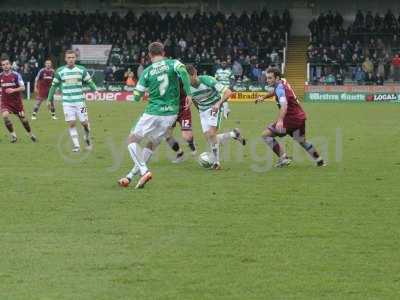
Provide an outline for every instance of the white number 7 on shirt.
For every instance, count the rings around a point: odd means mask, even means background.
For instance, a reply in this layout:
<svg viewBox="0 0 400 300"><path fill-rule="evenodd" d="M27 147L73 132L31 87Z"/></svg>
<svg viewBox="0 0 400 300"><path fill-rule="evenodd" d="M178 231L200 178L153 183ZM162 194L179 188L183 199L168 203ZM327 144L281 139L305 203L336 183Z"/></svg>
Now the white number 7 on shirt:
<svg viewBox="0 0 400 300"><path fill-rule="evenodd" d="M164 74L159 76L158 75L157 79L160 83L159 88L160 96L164 96L168 87L169 83L169 79L167 74Z"/></svg>

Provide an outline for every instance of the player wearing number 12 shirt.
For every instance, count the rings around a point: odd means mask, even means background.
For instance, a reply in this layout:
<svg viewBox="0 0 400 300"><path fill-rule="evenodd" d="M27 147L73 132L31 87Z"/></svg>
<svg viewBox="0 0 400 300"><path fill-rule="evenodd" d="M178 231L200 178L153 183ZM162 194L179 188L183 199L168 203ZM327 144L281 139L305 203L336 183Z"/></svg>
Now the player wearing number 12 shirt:
<svg viewBox="0 0 400 300"><path fill-rule="evenodd" d="M305 128L306 115L289 83L284 79L282 77L280 70L273 68L269 68L266 73L267 84L273 88L273 92L264 97L259 97L256 101L256 103L261 102L267 98L275 96L276 101L279 109L279 113L276 122L270 124L263 132L263 138L266 143L279 158L279 160L275 167L283 167L289 165L291 161L286 154L285 150L275 138L289 135L300 144L316 163L318 167L326 165L323 159L313 145L306 140L306 126Z"/></svg>
<svg viewBox="0 0 400 300"><path fill-rule="evenodd" d="M166 136L166 140L171 149L176 152L176 158L172 163L181 163L184 159L184 152L179 143L174 137L173 134L174 129L178 123L180 125L182 137L187 143L192 155L195 155L197 152L194 140L192 128L192 115L190 106L186 105L186 95L183 86L182 82L180 82L180 106L178 115L177 119L175 123L169 131Z"/></svg>
<svg viewBox="0 0 400 300"><path fill-rule="evenodd" d="M121 186L128 186L134 175L140 175L140 178L136 185L136 188L143 188L147 182L152 179L152 174L147 166L147 162L156 148L166 136L170 128L175 122L178 115L180 103L180 98L179 77L182 81L183 87L185 91L187 103L191 103L191 93L189 76L184 65L178 60L165 58L164 45L158 42L154 42L149 45L149 54L152 64L144 70L134 90L134 101L140 101L147 90L149 94L149 99L145 111L136 123L128 138L128 150L135 165L131 172L125 177L120 179L118 182ZM146 147L142 150L140 144L143 139L150 140L151 147Z"/></svg>

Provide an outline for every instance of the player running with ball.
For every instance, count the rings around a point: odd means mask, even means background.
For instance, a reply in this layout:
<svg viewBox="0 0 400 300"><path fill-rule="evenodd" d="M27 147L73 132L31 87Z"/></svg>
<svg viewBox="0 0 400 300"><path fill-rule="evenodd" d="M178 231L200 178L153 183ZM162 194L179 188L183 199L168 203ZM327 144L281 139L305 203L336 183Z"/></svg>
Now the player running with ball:
<svg viewBox="0 0 400 300"><path fill-rule="evenodd" d="M196 68L192 65L188 65L187 70L190 76L192 100L194 104L199 110L202 129L209 144L213 155L213 164L211 168L217 170L221 169L220 158L220 144L223 144L230 139L238 140L242 145L246 145L246 141L241 135L239 129L236 128L229 132L218 134L218 129L220 128L223 111L223 103L227 102L232 93L228 87L220 83L213 77L204 75L198 76Z"/></svg>
<svg viewBox="0 0 400 300"><path fill-rule="evenodd" d="M275 137L282 137L289 135L303 147L316 163L317 166L324 166L326 165L323 159L312 144L306 141L306 131L305 127L306 115L299 103L297 98L293 90L288 82L282 78L280 70L276 68L268 68L266 74L266 80L268 85L275 90L264 97L259 97L256 101L256 103L263 102L266 98L275 97L279 110L277 121L268 126L264 131L262 136L267 145L268 145L279 158L279 160L275 167L283 167L289 165L291 162L286 153L284 148L278 142Z"/></svg>
<svg viewBox="0 0 400 300"><path fill-rule="evenodd" d="M85 103L85 97L83 91L83 85L87 84L92 91L96 91L96 86L86 68L75 64L77 58L76 53L72 50L66 50L65 57L66 65L57 69L48 96L48 100L51 104L54 100L54 95L59 86L61 89L65 120L69 126L69 131L73 144L73 152L79 152L80 150L79 135L76 126L76 119L78 118L84 130L84 138L87 150L91 150L92 146L90 135L90 130L86 104Z"/></svg>
<svg viewBox="0 0 400 300"><path fill-rule="evenodd" d="M118 182L120 186L127 187L130 183L134 175L139 174L141 177L136 185L136 189L143 188L147 182L152 179L152 174L148 168L147 164L153 152L166 136L168 131L175 122L179 111L180 100L179 77L182 82L188 104L191 100L190 82L189 76L184 65L177 60L165 58L164 45L158 42L154 42L149 45L149 54L152 64L144 70L134 91L134 100L138 102L143 97L146 90L149 92L149 100L144 113L139 119L128 138L128 150L135 165L131 172L125 177L120 179ZM143 139L149 139L149 142L143 150L140 144Z"/></svg>

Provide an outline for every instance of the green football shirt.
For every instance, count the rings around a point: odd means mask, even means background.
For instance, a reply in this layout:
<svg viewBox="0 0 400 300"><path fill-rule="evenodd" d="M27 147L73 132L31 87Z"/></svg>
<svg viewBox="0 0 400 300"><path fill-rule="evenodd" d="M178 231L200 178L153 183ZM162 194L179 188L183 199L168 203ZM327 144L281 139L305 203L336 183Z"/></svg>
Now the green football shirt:
<svg viewBox="0 0 400 300"><path fill-rule="evenodd" d="M75 65L72 69L66 65L61 67L56 70L52 84L55 87L60 87L62 95L62 101L65 103L80 103L85 101L85 98L83 88L83 83L91 83L92 80L90 75L85 67L79 65Z"/></svg>
<svg viewBox="0 0 400 300"><path fill-rule="evenodd" d="M199 84L197 87L191 86L191 90L193 102L199 107L199 111L203 111L207 110L213 106L217 102L221 99L221 95L228 87L219 82L213 77L205 75L200 75L202 76L198 76L199 80Z"/></svg>
<svg viewBox="0 0 400 300"><path fill-rule="evenodd" d="M184 65L180 61L173 59L163 59L153 63L144 70L135 88L136 92L143 93L147 90L149 94L149 100L145 110L145 113L152 115L173 115L178 114L179 110L180 98L179 73L183 72L187 73Z"/></svg>

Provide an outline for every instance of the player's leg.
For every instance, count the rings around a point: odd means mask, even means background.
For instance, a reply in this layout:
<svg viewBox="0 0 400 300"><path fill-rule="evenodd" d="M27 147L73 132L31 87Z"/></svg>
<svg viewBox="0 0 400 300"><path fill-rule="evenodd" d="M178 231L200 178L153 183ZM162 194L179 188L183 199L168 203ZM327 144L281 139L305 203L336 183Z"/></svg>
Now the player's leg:
<svg viewBox="0 0 400 300"><path fill-rule="evenodd" d="M48 105L49 111L50 109L51 116L53 120L57 120L56 114L54 101L50 101Z"/></svg>
<svg viewBox="0 0 400 300"><path fill-rule="evenodd" d="M2 116L5 126L9 132L10 134L10 141L11 143L15 143L17 141L17 137L15 132L14 129L13 125L10 119L10 115L9 111L5 110L2 111Z"/></svg>
<svg viewBox="0 0 400 300"><path fill-rule="evenodd" d="M182 138L186 141L188 146L191 151L192 155L196 155L196 146L195 146L193 134L192 129L192 115L190 107L188 107L183 110L178 118L178 122L180 123L181 129Z"/></svg>
<svg viewBox="0 0 400 300"><path fill-rule="evenodd" d="M147 164L150 160L154 151L155 151L155 148L153 148L153 145L150 141L143 149L142 153L143 157L143 159L146 163ZM140 174L140 170L138 166L136 164L132 169L126 176L130 181L132 180L134 176L136 176Z"/></svg>
<svg viewBox="0 0 400 300"><path fill-rule="evenodd" d="M80 122L84 130L84 140L86 144L86 148L87 150L91 150L92 148L92 143L90 133L90 124L89 124L87 108L85 104L84 104L77 106L77 114Z"/></svg>
<svg viewBox="0 0 400 300"><path fill-rule="evenodd" d="M185 141L186 141L188 146L191 151L192 155L195 155L197 152L193 134L192 129L188 130L181 129L182 137Z"/></svg>
<svg viewBox="0 0 400 300"><path fill-rule="evenodd" d="M219 143L217 135L218 129L216 126L210 126L208 130L205 135L211 150L211 152L213 155L213 162L212 169L218 170L221 169L220 156L220 143Z"/></svg>
<svg viewBox="0 0 400 300"><path fill-rule="evenodd" d="M228 119L229 115L231 111L229 107L229 104L226 100L223 104L223 110L224 118L227 119Z"/></svg>
<svg viewBox="0 0 400 300"><path fill-rule="evenodd" d="M153 151L157 148L161 141L165 139L167 135L169 130L177 120L177 115L170 115L168 116L150 116L147 120L144 118L147 128L142 126L145 130L135 130L134 134L135 133L143 133L139 136L148 137L152 143L149 148ZM152 179L152 173L147 170L147 173L143 173L139 164L138 166L142 175L135 188L143 188L148 181ZM147 169L146 163L143 155L143 162ZM140 120L138 124L141 124ZM150 156L152 152L148 154ZM143 117L147 116L145 114Z"/></svg>
<svg viewBox="0 0 400 300"><path fill-rule="evenodd" d="M77 106L73 104L64 103L63 106L64 113L65 117L65 121L67 122L69 130L69 133L72 141L73 147L73 152L80 152L79 134L76 127L76 118Z"/></svg>
<svg viewBox="0 0 400 300"><path fill-rule="evenodd" d="M220 127L222 115L222 111L220 109L217 113L213 112L211 108L207 110L200 113L200 117L202 128L213 155L213 164L212 168L217 170L221 169L220 158L220 145L217 134L218 132L218 128Z"/></svg>
<svg viewBox="0 0 400 300"><path fill-rule="evenodd" d="M305 129L305 122L300 128L294 131L291 135L294 140L299 143L299 144L310 156L315 162L317 166L326 166L326 164L324 160L314 146L314 145L306 140Z"/></svg>
<svg viewBox="0 0 400 300"><path fill-rule="evenodd" d="M179 163L183 161L184 152L180 146L178 142L174 137L173 135L173 131L174 127L172 127L167 130L166 139L166 141L169 146L176 154L176 159L172 162L175 163Z"/></svg>
<svg viewBox="0 0 400 300"><path fill-rule="evenodd" d="M42 103L42 99L40 97L36 97L35 103L32 114L31 118L32 120L36 120L37 118L37 114L39 110Z"/></svg>
<svg viewBox="0 0 400 300"><path fill-rule="evenodd" d="M30 126L29 122L25 116L25 114L23 110L20 110L18 114L18 118L19 118L24 128L30 137L30 139L34 142L38 141L37 140L36 136L33 134Z"/></svg>
<svg viewBox="0 0 400 300"><path fill-rule="evenodd" d="M223 133L218 134L217 137L220 144L225 144L228 140L232 139L236 140L241 144L244 146L245 144L246 146L246 139L242 136L240 131L239 128L236 128L231 131Z"/></svg>
<svg viewBox="0 0 400 300"><path fill-rule="evenodd" d="M146 183L152 179L152 174L147 166L146 161L144 157L144 153L139 143L150 133L156 129L158 125L157 122L157 118L158 117L146 114L143 114L138 121L128 137L128 150L136 168L137 168L141 177L137 183L136 188L143 188ZM150 153L147 154L151 157ZM135 168L132 170L135 171Z"/></svg>
<svg viewBox="0 0 400 300"><path fill-rule="evenodd" d="M92 148L92 142L90 134L90 125L88 121L89 120L81 122L81 124L84 130L84 140L86 144L86 148L87 150L91 150Z"/></svg>
<svg viewBox="0 0 400 300"><path fill-rule="evenodd" d="M146 183L152 179L152 174L149 169L143 156L143 152L140 143L143 138L142 136L138 135L135 133L131 133L128 138L128 150L132 159L137 167L138 167L141 177L138 182L135 188L143 188Z"/></svg>
<svg viewBox="0 0 400 300"><path fill-rule="evenodd" d="M277 162L276 167L283 167L289 165L291 162L286 153L285 148L276 140L276 136L285 135L281 133L278 133L275 127L275 124L271 124L263 131L262 136L262 137L264 141L278 157L279 159L278 164Z"/></svg>
<svg viewBox="0 0 400 300"><path fill-rule="evenodd" d="M136 163L129 173L118 181L119 185L123 187L128 187L129 185L132 181L134 177L140 175L140 170ZM143 159L146 163L147 164L151 158L153 153L159 144L159 142L157 141L149 141L143 149L142 153L143 157Z"/></svg>
<svg viewBox="0 0 400 300"><path fill-rule="evenodd" d="M71 120L67 122L69 129L69 133L72 141L73 147L72 151L74 152L78 152L80 151L79 134L76 125L76 120Z"/></svg>
<svg viewBox="0 0 400 300"><path fill-rule="evenodd" d="M174 123L177 117L176 115L168 116L158 116L143 114L137 123L133 131L128 138L128 149L132 159L139 170L141 177L137 182L136 189L143 188L146 184L146 183L152 179L152 174L148 167L144 156L146 151L150 159L152 152L166 136L168 130ZM142 139L147 137L154 143L145 151L143 151L139 144Z"/></svg>

